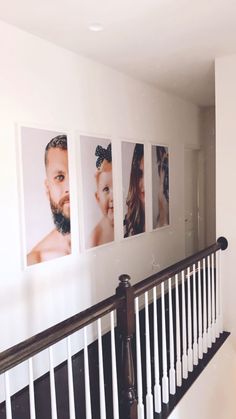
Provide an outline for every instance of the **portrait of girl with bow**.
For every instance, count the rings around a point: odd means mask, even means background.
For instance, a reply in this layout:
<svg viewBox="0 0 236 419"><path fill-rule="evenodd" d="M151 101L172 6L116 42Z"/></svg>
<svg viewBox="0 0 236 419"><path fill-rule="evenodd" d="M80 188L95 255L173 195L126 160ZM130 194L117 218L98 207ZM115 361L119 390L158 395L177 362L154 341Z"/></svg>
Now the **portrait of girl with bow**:
<svg viewBox="0 0 236 419"><path fill-rule="evenodd" d="M85 219L85 248L91 248L111 242L114 240L114 219L113 196L112 158L112 149L110 141L102 138L84 137L81 143L84 191Z"/></svg>

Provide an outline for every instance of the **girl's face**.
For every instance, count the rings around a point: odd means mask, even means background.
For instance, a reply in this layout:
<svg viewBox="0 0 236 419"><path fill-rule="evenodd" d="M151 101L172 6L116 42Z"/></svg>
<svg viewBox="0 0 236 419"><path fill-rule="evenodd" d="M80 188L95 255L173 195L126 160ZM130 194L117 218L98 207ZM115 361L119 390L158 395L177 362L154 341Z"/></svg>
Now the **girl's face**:
<svg viewBox="0 0 236 419"><path fill-rule="evenodd" d="M113 195L112 174L112 166L113 165L109 164L110 167L106 171L102 171L99 175L97 181L97 187L96 198L99 205L104 216L108 218L113 225L114 220L113 205Z"/></svg>
<svg viewBox="0 0 236 419"><path fill-rule="evenodd" d="M143 205L145 204L145 196L144 179L144 158L143 156L140 162L139 169L139 181L138 185L139 193L139 197Z"/></svg>

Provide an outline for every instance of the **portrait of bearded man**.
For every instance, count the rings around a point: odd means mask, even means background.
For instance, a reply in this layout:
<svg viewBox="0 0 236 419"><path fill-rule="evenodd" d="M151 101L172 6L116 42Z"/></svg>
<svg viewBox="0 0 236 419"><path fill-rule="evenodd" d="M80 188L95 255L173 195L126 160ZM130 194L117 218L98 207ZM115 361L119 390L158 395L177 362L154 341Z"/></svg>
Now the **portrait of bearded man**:
<svg viewBox="0 0 236 419"><path fill-rule="evenodd" d="M45 181L45 188L51 210L54 225L54 229L33 247L27 255L27 265L30 265L50 260L59 257L67 255L71 253L70 208L69 177L68 160L67 137L64 133L51 139L46 146L44 159L46 176Z"/></svg>

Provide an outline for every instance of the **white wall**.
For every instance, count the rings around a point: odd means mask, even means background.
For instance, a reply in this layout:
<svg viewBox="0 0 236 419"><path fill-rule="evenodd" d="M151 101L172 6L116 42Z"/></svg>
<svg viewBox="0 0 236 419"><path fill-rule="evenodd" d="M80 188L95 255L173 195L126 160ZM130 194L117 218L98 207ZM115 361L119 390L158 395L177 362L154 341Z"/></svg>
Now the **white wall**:
<svg viewBox="0 0 236 419"><path fill-rule="evenodd" d="M1 274L0 294L1 302L0 318L1 330L0 351L54 324L102 299L114 293L119 274L126 272L130 274L134 282L154 272L152 264L153 258L160 269L184 256L184 189L183 174L184 144L197 146L199 139L199 111L195 106L164 93L104 66L67 51L8 25L0 22L0 52L1 56L0 73L0 139L1 145L0 161L1 175L0 180L1 202L0 210L1 228L0 270ZM133 140L170 145L170 199L171 227L126 240L117 240L114 244L79 254L79 242L76 232L79 228L77 198L73 202L72 212L75 230L74 237L74 253L70 256L30 267L26 270L22 270L21 257L21 219L19 213L19 193L18 184L19 172L16 143L15 123L23 123L50 129L71 131L73 143L77 140L74 135L76 130L89 134L111 136L114 142L113 160L116 154L115 175L116 203L122 197L122 193L119 176L121 167L121 157L120 146L121 140ZM71 174L73 178L72 193L78 194L81 206L80 190L76 184L76 155L72 161ZM118 236L122 228L122 207L117 205L116 216Z"/></svg>
<svg viewBox="0 0 236 419"><path fill-rule="evenodd" d="M216 224L217 236L223 235L228 239L229 245L228 249L222 256L222 271L224 306L224 318L225 328L233 334L235 346L236 344L236 309L235 298L236 292L235 269L236 239L236 225L235 221L236 209L235 182L236 176L236 166L235 162L236 150L236 56L229 56L216 60L216 69L215 73L216 87Z"/></svg>
<svg viewBox="0 0 236 419"><path fill-rule="evenodd" d="M205 210L204 225L203 229L205 238L205 246L209 246L211 244L216 240L215 201L215 107L206 107L201 109L201 138L202 150L203 166L204 170L203 174L204 190L204 204Z"/></svg>
<svg viewBox="0 0 236 419"><path fill-rule="evenodd" d="M169 417L171 419L213 419L235 419L235 398L236 376L236 360L231 338L228 339L200 375L188 391Z"/></svg>

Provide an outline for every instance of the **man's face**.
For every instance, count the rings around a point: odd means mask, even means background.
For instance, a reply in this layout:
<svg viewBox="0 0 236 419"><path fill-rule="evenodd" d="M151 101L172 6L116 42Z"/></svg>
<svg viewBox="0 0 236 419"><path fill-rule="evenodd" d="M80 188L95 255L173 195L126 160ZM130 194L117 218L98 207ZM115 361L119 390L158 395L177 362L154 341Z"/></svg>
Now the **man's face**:
<svg viewBox="0 0 236 419"><path fill-rule="evenodd" d="M47 194L48 194L56 228L63 234L70 233L70 207L69 184L68 159L68 155L67 150L63 150L59 148L52 148L48 150L47 156L46 173L47 177L45 182Z"/></svg>

